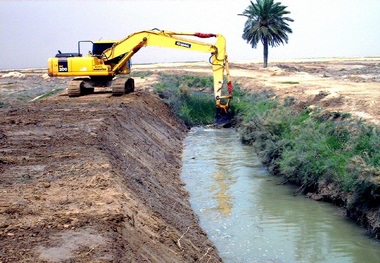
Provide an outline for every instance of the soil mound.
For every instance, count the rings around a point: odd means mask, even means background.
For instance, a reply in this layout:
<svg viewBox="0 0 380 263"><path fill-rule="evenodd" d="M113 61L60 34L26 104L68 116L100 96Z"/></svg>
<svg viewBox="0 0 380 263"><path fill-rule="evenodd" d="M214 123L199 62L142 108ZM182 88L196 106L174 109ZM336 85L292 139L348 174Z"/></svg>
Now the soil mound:
<svg viewBox="0 0 380 263"><path fill-rule="evenodd" d="M199 226L196 216L190 206L187 193L180 178L182 141L187 129L181 124L175 121L166 105L153 95L145 92L137 92L126 96L101 98L96 95L78 98L54 97L22 106L12 106L0 109L0 222L0 262L208 262L221 262L216 249Z"/></svg>

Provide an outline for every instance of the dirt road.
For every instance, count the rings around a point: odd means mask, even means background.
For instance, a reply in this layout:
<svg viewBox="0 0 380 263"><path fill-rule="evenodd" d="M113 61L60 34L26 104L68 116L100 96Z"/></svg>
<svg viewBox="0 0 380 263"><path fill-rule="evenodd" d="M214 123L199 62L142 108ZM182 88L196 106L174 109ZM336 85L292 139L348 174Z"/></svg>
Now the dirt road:
<svg viewBox="0 0 380 263"><path fill-rule="evenodd" d="M188 200L188 195L180 178L182 140L186 133L185 127L175 120L164 103L151 93L150 85L160 80L156 73L164 71L176 74L211 74L210 65L203 63L186 64L142 65L135 67L135 72L152 71L151 75L141 78L136 78L137 92L124 97L113 97L108 93L99 93L86 97L68 98L63 91L44 99L30 101L35 95L65 88L68 79L50 79L42 75L45 71L29 71L0 79L0 262L221 262L216 249L199 226ZM306 105L344 111L379 125L380 107L380 59L362 60L343 60L273 63L266 69L262 69L260 64L245 64L231 63L231 74L234 81L248 91L272 88L281 97L291 96Z"/></svg>

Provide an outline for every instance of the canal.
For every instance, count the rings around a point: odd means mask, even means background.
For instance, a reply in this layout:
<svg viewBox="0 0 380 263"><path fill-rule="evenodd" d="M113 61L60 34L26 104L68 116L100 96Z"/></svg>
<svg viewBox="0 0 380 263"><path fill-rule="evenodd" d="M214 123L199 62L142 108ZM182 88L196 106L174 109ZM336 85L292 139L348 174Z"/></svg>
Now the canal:
<svg viewBox="0 0 380 263"><path fill-rule="evenodd" d="M193 208L200 220L201 225L218 249L221 256L226 263L261 262L345 262L379 262L380 254L380 243L364 235L364 230L343 216L337 208L327 203L317 202L296 194L296 189L288 185L281 184L281 178L269 175L259 160L251 147L241 144L237 132L233 129L214 129L201 127L191 129L184 143L182 178L186 184L186 188L190 193L190 200Z"/></svg>

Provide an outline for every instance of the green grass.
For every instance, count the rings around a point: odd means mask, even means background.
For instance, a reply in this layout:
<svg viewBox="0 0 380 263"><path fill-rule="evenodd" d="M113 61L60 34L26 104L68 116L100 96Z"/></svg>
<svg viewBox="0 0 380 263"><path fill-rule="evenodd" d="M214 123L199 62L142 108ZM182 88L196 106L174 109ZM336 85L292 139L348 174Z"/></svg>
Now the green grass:
<svg viewBox="0 0 380 263"><path fill-rule="evenodd" d="M299 84L299 82L293 81L286 81L282 82L279 83L283 84Z"/></svg>
<svg viewBox="0 0 380 263"><path fill-rule="evenodd" d="M44 94L39 97L38 99L43 99L58 93L62 91L64 89L62 88L58 88L60 89L55 89Z"/></svg>
<svg viewBox="0 0 380 263"><path fill-rule="evenodd" d="M189 75L173 75L160 73L161 80L159 83L153 84L153 87L160 97L164 99L166 103L170 106L177 118L182 120L187 126L206 125L213 123L215 115L215 104L213 96L210 92L213 87L213 77L204 77ZM199 92L198 88L206 89L206 92Z"/></svg>

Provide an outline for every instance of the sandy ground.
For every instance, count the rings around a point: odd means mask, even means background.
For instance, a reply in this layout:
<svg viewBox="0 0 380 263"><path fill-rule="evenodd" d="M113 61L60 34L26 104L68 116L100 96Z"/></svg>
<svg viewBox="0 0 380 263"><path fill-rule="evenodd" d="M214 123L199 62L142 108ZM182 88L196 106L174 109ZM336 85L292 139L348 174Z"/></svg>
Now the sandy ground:
<svg viewBox="0 0 380 263"><path fill-rule="evenodd" d="M23 71L0 78L0 262L221 262L217 251L199 225L188 201L188 196L179 177L181 166L182 140L186 134L186 128L174 119L167 107L152 91L150 85L159 80L158 72L164 71L176 74L211 74L210 66L205 63L177 63L157 65L136 65L134 71L153 71L152 75L136 79L137 92L121 97L112 97L110 93L102 92L79 98L68 98L64 90L44 99L30 100L43 93L65 88L68 79L50 79L43 76L45 70ZM380 76L380 59L344 60L277 62L264 70L259 63L231 63L231 75L234 81L247 90L273 89L281 98L290 96L309 105L320 106L333 110L349 112L379 126Z"/></svg>

